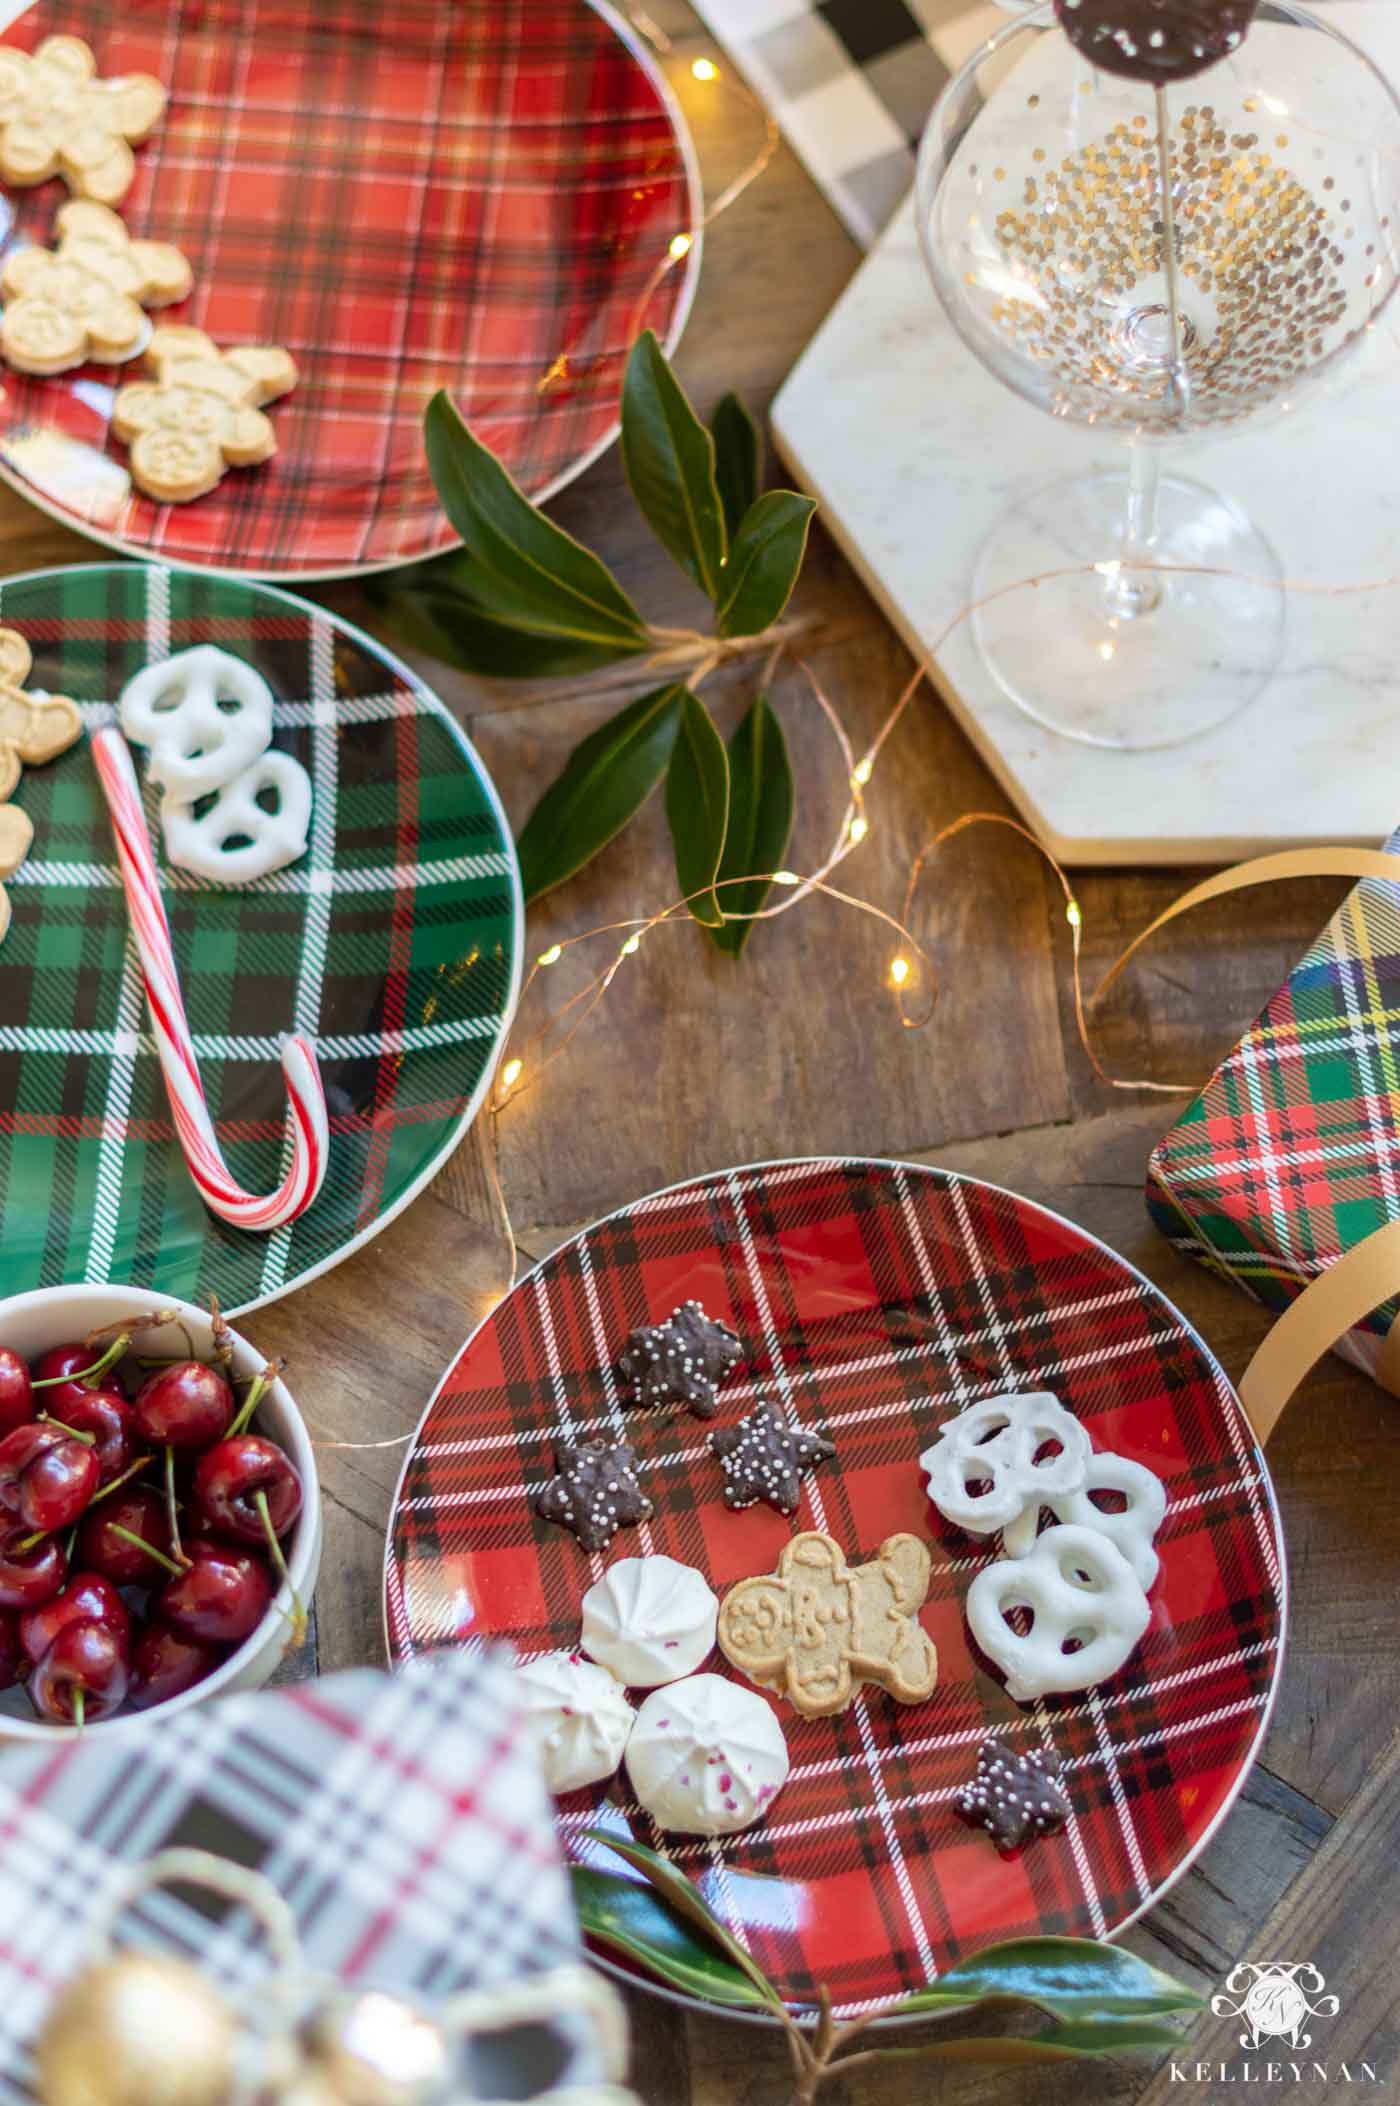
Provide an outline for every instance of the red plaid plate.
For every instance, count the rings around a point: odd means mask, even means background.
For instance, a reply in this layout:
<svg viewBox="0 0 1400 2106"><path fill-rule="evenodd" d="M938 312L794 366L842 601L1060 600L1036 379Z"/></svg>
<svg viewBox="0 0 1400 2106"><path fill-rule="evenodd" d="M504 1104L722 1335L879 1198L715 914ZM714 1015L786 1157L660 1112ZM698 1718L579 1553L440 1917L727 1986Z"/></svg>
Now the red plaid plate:
<svg viewBox="0 0 1400 2106"><path fill-rule="evenodd" d="M121 209L133 234L174 241L195 269L192 297L159 318L204 328L222 345L275 342L291 350L301 373L295 392L270 408L280 450L268 464L229 472L217 490L185 506L158 505L130 489L123 447L108 435L114 387L136 370L92 365L46 380L5 372L0 414L0 472L35 503L102 542L180 563L297 579L372 570L431 554L454 544L426 469L420 427L431 394L444 386L533 497L549 496L613 438L625 352L643 325L672 345L683 327L699 264L698 238L679 269L666 269L670 242L699 222L698 185L683 121L655 64L600 0L277 0L37 0L3 39L28 49L59 31L87 39L105 76L145 70L170 86L165 121L136 153L137 175ZM14 217L4 243L50 240L62 182L10 195Z"/></svg>
<svg viewBox="0 0 1400 2106"><path fill-rule="evenodd" d="M899 1529L934 1539L935 1579L924 1619L939 1649L940 1682L928 1703L903 1708L871 1689L839 1718L807 1721L780 1705L793 1771L766 1822L719 1843L673 1836L670 1853L706 1890L795 2006L811 2005L822 1982L846 2011L898 1996L988 1941L1035 1932L1109 1936L1149 1906L1202 1848L1239 1791L1265 1727L1279 1670L1285 1613L1282 1538L1268 1473L1224 1373L1178 1312L1131 1266L1068 1222L1010 1193L934 1170L870 1161L796 1161L735 1170L649 1197L595 1225L525 1278L468 1342L427 1410L400 1484L386 1562L387 1633L395 1659L475 1635L506 1635L525 1653L577 1643L581 1595L606 1562L530 1512L525 1489L549 1474L555 1435L625 1431L636 1447L654 1518L615 1537L611 1556L662 1550L701 1569L717 1589L772 1567L792 1527L825 1527L855 1559ZM1020 1709L971 1645L961 1606L970 1575L991 1553L944 1524L927 1502L916 1458L952 1410L1007 1388L1051 1388L1105 1446L1154 1468L1169 1490L1150 1630L1123 1672L1092 1691ZM722 1393L721 1425L768 1397L835 1442L838 1456L812 1476L793 1523L765 1506L729 1512L700 1420L628 1410L611 1363L630 1332L691 1296L739 1331L747 1357ZM1075 1814L1067 1829L1006 1859L951 1806L990 1726L1027 1748L1052 1743L1062 1756ZM559 1802L566 1839L603 1814L660 1843L621 1782Z"/></svg>

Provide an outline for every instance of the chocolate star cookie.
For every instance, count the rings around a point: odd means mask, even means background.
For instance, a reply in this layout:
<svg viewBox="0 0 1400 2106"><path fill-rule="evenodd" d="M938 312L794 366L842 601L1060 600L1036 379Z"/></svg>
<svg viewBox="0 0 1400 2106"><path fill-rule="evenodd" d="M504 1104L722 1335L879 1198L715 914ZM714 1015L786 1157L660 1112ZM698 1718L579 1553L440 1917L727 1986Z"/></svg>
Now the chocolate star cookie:
<svg viewBox="0 0 1400 2106"><path fill-rule="evenodd" d="M764 1500L785 1515L794 1512L799 1502L802 1477L837 1453L833 1443L790 1422L766 1403L761 1403L735 1425L719 1429L710 1436L709 1446L720 1462L725 1478L723 1498L731 1509L742 1509Z"/></svg>
<svg viewBox="0 0 1400 2106"><path fill-rule="evenodd" d="M642 1493L636 1477L634 1452L628 1444L595 1439L556 1445L556 1475L530 1493L531 1504L540 1516L573 1531L582 1549L589 1551L605 1550L619 1527L648 1518L653 1510L651 1501Z"/></svg>
<svg viewBox="0 0 1400 2106"><path fill-rule="evenodd" d="M634 1386L637 1402L647 1404L682 1402L700 1417L712 1417L718 1409L717 1389L743 1356L740 1341L730 1328L709 1318L698 1301L689 1300L673 1311L666 1323L639 1328L628 1341L617 1362L621 1372Z"/></svg>
<svg viewBox="0 0 1400 2106"><path fill-rule="evenodd" d="M1018 1755L992 1734L982 1743L973 1780L955 1796L955 1808L963 1819L986 1830L1000 1850L1012 1851L1029 1839L1054 1832L1065 1825L1072 1808L1061 1783L1061 1761L1051 1750L1037 1749Z"/></svg>

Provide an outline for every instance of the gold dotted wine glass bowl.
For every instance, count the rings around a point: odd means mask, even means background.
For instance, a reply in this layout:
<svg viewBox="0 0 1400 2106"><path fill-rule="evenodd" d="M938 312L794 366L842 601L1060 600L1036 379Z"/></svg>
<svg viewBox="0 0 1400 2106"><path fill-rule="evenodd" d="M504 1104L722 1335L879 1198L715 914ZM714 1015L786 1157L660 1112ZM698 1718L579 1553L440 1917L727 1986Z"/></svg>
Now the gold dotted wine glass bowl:
<svg viewBox="0 0 1400 2106"><path fill-rule="evenodd" d="M921 143L916 202L920 237L936 291L957 332L991 374L1058 420L1132 441L1129 462L1018 503L978 564L975 598L1002 592L1017 578L1084 562L1089 580L1028 608L978 611L978 642L999 684L1037 721L1088 742L1139 748L1179 743L1224 722L1264 689L1283 651L1285 606L1272 545L1228 499L1160 470L1160 441L1222 432L1267 414L1282 418L1375 329L1400 280L1400 103L1383 73L1353 42L1290 0L1262 0L1252 27L1230 54L1191 79L1162 89L1094 67L1059 28L1051 0L1040 0L988 41L944 90ZM1044 613L1050 600L1075 603L1058 638ZM1193 565L1218 577L1172 578Z"/></svg>

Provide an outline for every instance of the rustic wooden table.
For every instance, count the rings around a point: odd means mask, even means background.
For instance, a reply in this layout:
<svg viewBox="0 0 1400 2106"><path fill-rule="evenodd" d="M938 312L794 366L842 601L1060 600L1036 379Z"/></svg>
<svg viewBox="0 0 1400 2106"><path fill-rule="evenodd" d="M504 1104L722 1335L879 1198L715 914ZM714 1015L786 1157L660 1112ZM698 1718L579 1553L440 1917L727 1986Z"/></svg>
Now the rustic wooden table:
<svg viewBox="0 0 1400 2106"><path fill-rule="evenodd" d="M1146 1221L1140 1192L1149 1146L1172 1119L1171 1102L1096 1084L1073 1031L1062 897L1037 856L1001 830L982 830L950 849L924 899L943 995L926 1030L901 1031L882 982L889 949L866 919L818 898L758 932L737 967L684 928L655 940L542 1084L502 1115L499 1166L524 1265L544 1255L574 1227L651 1188L737 1161L826 1152L902 1157L970 1171L1047 1202L1110 1243L1162 1285L1238 1376L1266 1327L1261 1311L1168 1248ZM1400 1904L1400 1632L1400 1503L1395 1492L1400 1406L1330 1359L1295 1399L1269 1449L1292 1567L1291 1640L1272 1732L1238 1805L1200 1861L1127 1940L1197 1986L1212 1989L1239 1958L1312 1960L1342 2000L1339 2016L1317 2027L1313 2053L1380 2073L1369 2095L1400 2099L1400 2014L1389 1978ZM287 1355L306 1411L349 1442L392 1441L412 1427L445 1365L506 1281L506 1253L480 1126L428 1190L371 1248L246 1326L265 1351ZM677 365L702 409L732 385L761 411L858 262L857 249L786 151L708 238L701 289ZM1166 932L1112 998L1099 1043L1119 1072L1203 1078L1279 983L1332 908L1341 887L1312 884L1223 903ZM852 887L897 912L911 855L936 828L966 809L1006 809L998 790L934 696L912 709L873 794L871 834L845 870ZM321 1454L327 1534L313 1640L294 1672L381 1662L381 1550L401 1448ZM649 2106L775 2106L786 2097L786 2056L777 2038L710 2016L693 2018L634 1993L635 2085ZM818 528L794 611L814 623L808 654L858 741L878 723L911 670L904 650ZM492 686L423 664L471 734L517 823L570 748L604 712L598 695ZM831 2086L829 2106L913 2106L916 2100L1133 2101L1216 2096L1218 2087L1127 2062L1024 2073L891 2065ZM665 623L697 617L689 587L637 522L614 450L556 502L561 522L600 548L643 608ZM594 866L531 914L529 949L671 898L670 854L653 810ZM652 13L677 37L677 76L712 189L753 151L755 123L734 97L690 82L685 61L713 51L682 0L651 0ZM800 777L796 863L828 839L844 795L840 765L800 679L780 672L774 691ZM1176 876L1123 871L1082 878L1088 977L1182 887ZM92 559L90 546L0 491L4 570ZM1239 2027L1204 2017L1186 2041L1187 2065L1230 2056ZM326 600L373 630L378 625L354 589L331 589ZM737 712L718 677L707 689L727 732Z"/></svg>

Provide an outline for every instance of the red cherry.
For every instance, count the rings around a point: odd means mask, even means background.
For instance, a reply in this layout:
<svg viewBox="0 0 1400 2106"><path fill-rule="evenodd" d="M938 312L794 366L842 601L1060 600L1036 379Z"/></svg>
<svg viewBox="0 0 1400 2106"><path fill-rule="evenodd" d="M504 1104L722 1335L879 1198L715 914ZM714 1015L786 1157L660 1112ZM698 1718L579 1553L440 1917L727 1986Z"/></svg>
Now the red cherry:
<svg viewBox="0 0 1400 2106"><path fill-rule="evenodd" d="M257 1495L264 1496L273 1534L281 1539L295 1522L302 1505L301 1479L284 1451L275 1443L257 1434L245 1433L224 1439L200 1458L194 1476L194 1494L206 1522L215 1533L236 1540L264 1544L268 1537Z"/></svg>
<svg viewBox="0 0 1400 2106"><path fill-rule="evenodd" d="M63 1628L73 1622L90 1621L106 1625L129 1651L130 1615L119 1593L108 1579L96 1573L79 1572L47 1603L22 1615L19 1621L20 1642L30 1662L37 1663Z"/></svg>
<svg viewBox="0 0 1400 2106"><path fill-rule="evenodd" d="M251 1554L206 1537L185 1544L190 1567L178 1577L169 1580L154 1605L159 1616L183 1635L213 1643L232 1644L246 1638L263 1619L274 1597L274 1585L267 1567Z"/></svg>
<svg viewBox="0 0 1400 2106"><path fill-rule="evenodd" d="M22 1679L27 1667L27 1663L21 1642L19 1618L11 1611L0 1612L0 1689L7 1689Z"/></svg>
<svg viewBox="0 0 1400 2106"><path fill-rule="evenodd" d="M47 1416L78 1432L93 1435L92 1451L98 1462L101 1483L105 1484L121 1474L135 1459L141 1448L132 1405L120 1391L106 1386L84 1392L81 1397L70 1402L66 1413L52 1412L41 1401L41 1408Z"/></svg>
<svg viewBox="0 0 1400 2106"><path fill-rule="evenodd" d="M33 1394L29 1371L23 1359L9 1348L0 1346L0 1435L33 1416Z"/></svg>
<svg viewBox="0 0 1400 2106"><path fill-rule="evenodd" d="M0 1609L25 1609L36 1607L47 1601L61 1589L67 1576L68 1560L58 1536L48 1536L27 1550L20 1547L32 1533L21 1524L0 1531Z"/></svg>
<svg viewBox="0 0 1400 2106"><path fill-rule="evenodd" d="M194 1360L174 1364L152 1375L137 1394L134 1407L139 1433L154 1445L184 1450L203 1450L223 1438L235 1414L233 1392L221 1372Z"/></svg>
<svg viewBox="0 0 1400 2106"><path fill-rule="evenodd" d="M66 1343L51 1349L40 1357L32 1371L32 1383L48 1386L39 1387L39 1407L63 1418L68 1406L85 1395L94 1384L73 1379L93 1367L101 1357L103 1349L78 1341Z"/></svg>
<svg viewBox="0 0 1400 2106"><path fill-rule="evenodd" d="M99 1464L92 1448L52 1425L36 1422L16 1427L0 1441L0 1509L17 1515L33 1531L50 1532L72 1526L87 1507L100 1482Z"/></svg>
<svg viewBox="0 0 1400 2106"><path fill-rule="evenodd" d="M168 1568L140 1547L143 1542L167 1559L174 1555L165 1500L152 1489L134 1486L109 1496L90 1509L80 1527L75 1548L76 1561L83 1570L96 1572L120 1586L162 1587L171 1576ZM136 1544L126 1540L129 1535L140 1539Z"/></svg>
<svg viewBox="0 0 1400 2106"><path fill-rule="evenodd" d="M228 1648L194 1639L162 1623L154 1621L139 1635L133 1651L128 1699L132 1709L143 1710L175 1696L208 1677L228 1656Z"/></svg>
<svg viewBox="0 0 1400 2106"><path fill-rule="evenodd" d="M40 1715L62 1724L86 1724L114 1713L125 1697L129 1681L128 1646L105 1624L85 1619L65 1624L35 1667L28 1684L31 1697Z"/></svg>

